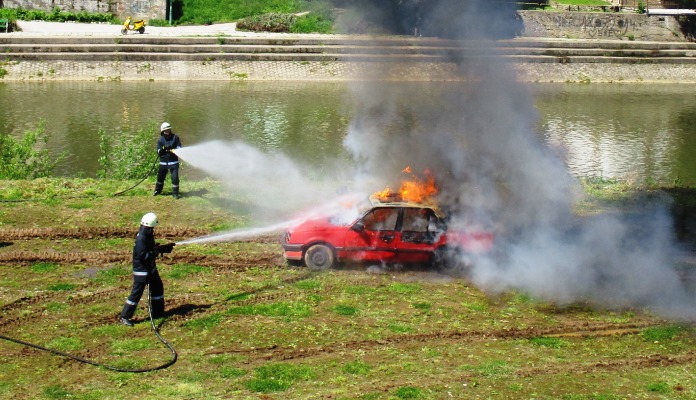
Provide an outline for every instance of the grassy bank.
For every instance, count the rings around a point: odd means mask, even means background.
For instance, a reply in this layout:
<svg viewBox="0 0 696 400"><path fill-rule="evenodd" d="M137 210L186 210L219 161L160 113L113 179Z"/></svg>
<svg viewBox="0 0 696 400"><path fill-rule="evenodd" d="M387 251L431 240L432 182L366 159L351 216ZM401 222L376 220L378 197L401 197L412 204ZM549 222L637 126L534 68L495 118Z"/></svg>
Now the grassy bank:
<svg viewBox="0 0 696 400"><path fill-rule="evenodd" d="M157 264L166 286L167 317L157 321L161 333L180 353L177 363L164 370L142 374L114 372L0 340L0 397L18 399L124 399L128 398L267 399L305 398L388 399L503 398L512 399L688 399L696 397L696 380L694 376L696 332L692 327L664 320L638 309L606 310L584 304L553 305L519 292L487 293L460 279L424 270L388 270L377 273L355 266L317 274L285 265L276 235L241 242L178 246ZM130 288L130 254L140 215L155 209L162 221L156 231L159 241L174 241L252 224L242 205L214 181L186 182L183 199L150 196L150 181L118 197L112 194L133 185L135 181L45 178L31 181L2 181L4 202L0 206L0 334L9 336L121 368L146 368L167 362L170 352L153 336L141 302L134 329L116 324L116 317ZM629 201L633 189L605 180L590 182L586 189L599 204Z"/></svg>

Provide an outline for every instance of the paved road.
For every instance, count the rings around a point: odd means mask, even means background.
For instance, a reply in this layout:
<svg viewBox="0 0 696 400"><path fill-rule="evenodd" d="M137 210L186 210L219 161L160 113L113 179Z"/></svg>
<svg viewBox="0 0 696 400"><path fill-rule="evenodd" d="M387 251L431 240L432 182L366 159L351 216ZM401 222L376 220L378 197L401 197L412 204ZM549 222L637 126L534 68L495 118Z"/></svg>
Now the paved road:
<svg viewBox="0 0 696 400"><path fill-rule="evenodd" d="M81 36L110 36L108 35L120 36L121 25L94 23L96 24L76 23L65 22L67 23L36 21L18 21L17 24L22 31L9 33L6 35L16 35L39 36L45 35L52 36L70 35ZM227 23L202 26L184 26L164 27L146 26L144 35L161 36L215 36L219 35L234 36L255 36L260 34L249 32L237 32L235 23ZM130 35L140 35L137 33L133 32L129 32Z"/></svg>

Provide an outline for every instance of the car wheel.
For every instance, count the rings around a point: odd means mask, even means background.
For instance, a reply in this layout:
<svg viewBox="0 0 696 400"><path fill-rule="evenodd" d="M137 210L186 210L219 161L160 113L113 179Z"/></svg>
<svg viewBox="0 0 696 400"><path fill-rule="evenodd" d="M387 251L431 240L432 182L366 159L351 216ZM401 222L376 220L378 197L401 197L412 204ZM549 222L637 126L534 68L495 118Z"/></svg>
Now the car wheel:
<svg viewBox="0 0 696 400"><path fill-rule="evenodd" d="M335 258L333 250L326 245L320 244L315 244L307 249L304 255L305 264L309 269L314 271L331 269L334 264Z"/></svg>

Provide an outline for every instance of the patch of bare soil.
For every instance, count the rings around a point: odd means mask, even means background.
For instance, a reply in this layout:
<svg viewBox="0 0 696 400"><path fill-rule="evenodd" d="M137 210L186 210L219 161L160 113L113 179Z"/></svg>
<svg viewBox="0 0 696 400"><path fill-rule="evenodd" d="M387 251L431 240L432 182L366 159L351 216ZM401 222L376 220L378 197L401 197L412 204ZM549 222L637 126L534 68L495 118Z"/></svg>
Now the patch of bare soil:
<svg viewBox="0 0 696 400"><path fill-rule="evenodd" d="M517 375L524 377L528 377L549 374L581 374L602 371L616 371L669 366L677 365L690 364L696 362L696 351L688 351L682 354L672 355L656 354L625 359L621 359L580 364L574 363L549 365L539 368L522 369L517 371Z"/></svg>
<svg viewBox="0 0 696 400"><path fill-rule="evenodd" d="M128 260L131 255L129 251L108 251L86 252L78 252L64 253L53 251L41 251L37 252L29 251L11 251L9 252L0 253L0 262L24 265L40 262L66 263L82 263L105 264Z"/></svg>

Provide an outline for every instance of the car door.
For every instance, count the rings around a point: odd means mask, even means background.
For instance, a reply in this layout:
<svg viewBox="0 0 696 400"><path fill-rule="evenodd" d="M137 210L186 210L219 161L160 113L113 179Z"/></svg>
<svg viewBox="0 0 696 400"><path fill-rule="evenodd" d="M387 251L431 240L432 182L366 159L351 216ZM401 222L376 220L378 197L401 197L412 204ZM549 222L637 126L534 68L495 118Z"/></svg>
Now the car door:
<svg viewBox="0 0 696 400"><path fill-rule="evenodd" d="M345 244L344 249L348 258L358 261L381 261L390 262L394 260L395 254L395 246L397 233L396 229L400 214L401 208L397 207L382 207L378 208L374 208L353 224L346 235Z"/></svg>
<svg viewBox="0 0 696 400"><path fill-rule="evenodd" d="M402 212L402 216L395 239L394 243L396 251L395 258L398 262L409 263L424 263L430 261L439 238L442 233L442 226L441 222L432 209L415 207L405 207Z"/></svg>

